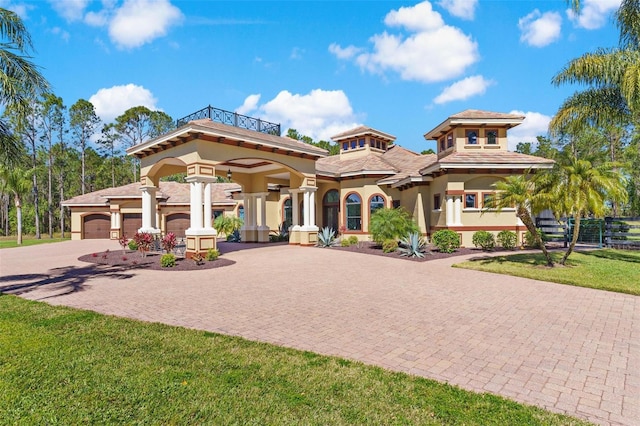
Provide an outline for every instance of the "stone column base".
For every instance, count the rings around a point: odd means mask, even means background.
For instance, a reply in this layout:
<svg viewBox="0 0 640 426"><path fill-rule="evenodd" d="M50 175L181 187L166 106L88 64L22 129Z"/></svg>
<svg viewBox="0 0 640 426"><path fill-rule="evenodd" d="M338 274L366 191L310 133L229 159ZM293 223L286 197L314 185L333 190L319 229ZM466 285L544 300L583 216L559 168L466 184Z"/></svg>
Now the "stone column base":
<svg viewBox="0 0 640 426"><path fill-rule="evenodd" d="M317 226L310 226L308 227L302 227L299 234L300 236L300 240L299 244L302 246L313 246L317 244L318 240L318 230L319 230Z"/></svg>
<svg viewBox="0 0 640 426"><path fill-rule="evenodd" d="M269 242L269 236L270 230L268 227L264 226L260 226L256 231L257 237L257 241L260 242Z"/></svg>
<svg viewBox="0 0 640 426"><path fill-rule="evenodd" d="M240 229L241 241L242 242L256 242L258 241L258 237L257 230L253 227L244 227Z"/></svg>
<svg viewBox="0 0 640 426"><path fill-rule="evenodd" d="M289 237L289 244L295 245L299 245L300 243L300 227L299 225L295 225L290 228Z"/></svg>
<svg viewBox="0 0 640 426"><path fill-rule="evenodd" d="M185 232L186 236L186 245L185 258L192 258L197 253L204 257L209 249L217 249L217 234L214 229L208 230L201 230L195 234Z"/></svg>

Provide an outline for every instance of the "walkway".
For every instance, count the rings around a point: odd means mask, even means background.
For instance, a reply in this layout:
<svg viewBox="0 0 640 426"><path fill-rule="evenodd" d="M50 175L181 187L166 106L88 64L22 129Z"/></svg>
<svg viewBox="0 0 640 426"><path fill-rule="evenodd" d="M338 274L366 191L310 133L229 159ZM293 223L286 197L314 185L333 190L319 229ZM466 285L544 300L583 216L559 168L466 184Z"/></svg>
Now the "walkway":
<svg viewBox="0 0 640 426"><path fill-rule="evenodd" d="M116 242L102 240L61 243L0 251L0 289L19 284L34 285L22 297L122 316L223 333L324 354L340 356L457 385L475 391L495 393L522 402L581 417L599 424L640 425L640 297L450 268L451 260L418 263L326 249L268 246L229 253L227 257L238 262L230 267L196 272L133 271L124 274L96 273L96 268L76 261L79 255L118 247Z"/></svg>

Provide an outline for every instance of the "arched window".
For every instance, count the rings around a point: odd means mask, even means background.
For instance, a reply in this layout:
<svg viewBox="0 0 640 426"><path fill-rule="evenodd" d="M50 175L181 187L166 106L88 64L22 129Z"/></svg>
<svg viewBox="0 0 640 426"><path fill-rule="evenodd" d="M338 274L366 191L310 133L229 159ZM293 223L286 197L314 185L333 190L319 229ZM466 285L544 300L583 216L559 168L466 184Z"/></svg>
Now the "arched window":
<svg viewBox="0 0 640 426"><path fill-rule="evenodd" d="M352 193L345 199L347 230L362 230L361 217L361 199L359 195Z"/></svg>
<svg viewBox="0 0 640 426"><path fill-rule="evenodd" d="M327 192L324 196L323 201L323 226L328 227L338 232L339 226L339 193L336 189L332 189Z"/></svg>
<svg viewBox="0 0 640 426"><path fill-rule="evenodd" d="M284 201L283 206L283 215L284 229L288 229L292 224L292 201L290 197L289 197Z"/></svg>
<svg viewBox="0 0 640 426"><path fill-rule="evenodd" d="M377 210L385 207L385 199L380 195L375 195L371 197L369 202L370 216Z"/></svg>

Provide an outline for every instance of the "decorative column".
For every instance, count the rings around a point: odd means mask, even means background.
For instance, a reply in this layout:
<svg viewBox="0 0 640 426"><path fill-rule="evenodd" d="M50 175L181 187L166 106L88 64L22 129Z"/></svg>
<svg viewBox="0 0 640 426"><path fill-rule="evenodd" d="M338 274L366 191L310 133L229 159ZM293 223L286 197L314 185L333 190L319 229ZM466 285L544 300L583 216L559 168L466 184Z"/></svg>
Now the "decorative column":
<svg viewBox="0 0 640 426"><path fill-rule="evenodd" d="M196 253L200 255L204 256L209 249L216 249L217 245L216 239L218 234L211 225L211 183L216 179L206 176L190 176L185 179L190 185L190 227L185 231L186 239L186 257L193 257Z"/></svg>
<svg viewBox="0 0 640 426"><path fill-rule="evenodd" d="M454 197L452 196L447 196L446 199L446 226L453 226L454 224Z"/></svg>
<svg viewBox="0 0 640 426"><path fill-rule="evenodd" d="M457 196L455 197L454 208L454 225L457 226L462 226L461 214L462 212L462 198L461 196Z"/></svg>
<svg viewBox="0 0 640 426"><path fill-rule="evenodd" d="M120 215L119 206L111 206L112 210L110 211L111 215L111 220L110 239L119 239L121 236L121 225L120 227L121 220ZM133 236L128 236L129 238Z"/></svg>
<svg viewBox="0 0 640 426"><path fill-rule="evenodd" d="M245 193L242 194L244 201L243 205L244 207L244 224L240 231L241 235L241 240L244 242L257 242L258 240L257 236L256 215L256 198L255 194Z"/></svg>
<svg viewBox="0 0 640 426"><path fill-rule="evenodd" d="M300 188L303 193L303 207L304 223L300 230L300 245L315 245L317 241L318 228L315 223L315 192L317 191L317 187L306 186Z"/></svg>
<svg viewBox="0 0 640 426"><path fill-rule="evenodd" d="M299 197L300 189L288 189L291 196L292 214L292 225L289 231L289 244L300 244L300 236L301 228L300 224L299 203Z"/></svg>
<svg viewBox="0 0 640 426"><path fill-rule="evenodd" d="M156 228L156 209L157 211L156 202L156 192L157 188L153 186L144 186L141 188L142 192L142 226L137 232L144 233L159 234L160 230Z"/></svg>
<svg viewBox="0 0 640 426"><path fill-rule="evenodd" d="M255 194L256 214L256 219L259 219L259 223L257 220L257 238L258 242L269 242L269 235L270 229L267 224L266 217L266 201L268 194L266 191L265 193L261 193Z"/></svg>

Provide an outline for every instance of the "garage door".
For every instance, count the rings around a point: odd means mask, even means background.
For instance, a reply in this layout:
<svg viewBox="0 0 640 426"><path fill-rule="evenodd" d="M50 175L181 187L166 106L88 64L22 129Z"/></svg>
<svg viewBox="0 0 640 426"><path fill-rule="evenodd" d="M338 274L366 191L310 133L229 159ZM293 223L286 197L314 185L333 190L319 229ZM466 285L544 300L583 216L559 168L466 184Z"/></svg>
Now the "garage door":
<svg viewBox="0 0 640 426"><path fill-rule="evenodd" d="M170 215L166 219L166 229L167 233L172 232L178 237L185 237L185 230L190 227L190 214L186 213L178 213Z"/></svg>
<svg viewBox="0 0 640 426"><path fill-rule="evenodd" d="M84 217L83 222L83 239L108 239L110 236L110 228L111 224L110 217L105 215L95 214L91 214Z"/></svg>
<svg viewBox="0 0 640 426"><path fill-rule="evenodd" d="M123 216L123 230L124 234L130 239L135 235L142 226L142 213L124 213Z"/></svg>

